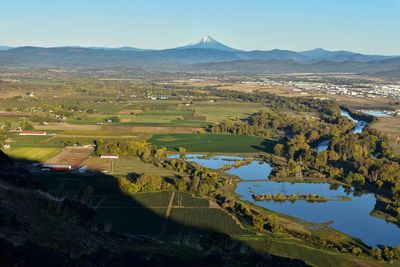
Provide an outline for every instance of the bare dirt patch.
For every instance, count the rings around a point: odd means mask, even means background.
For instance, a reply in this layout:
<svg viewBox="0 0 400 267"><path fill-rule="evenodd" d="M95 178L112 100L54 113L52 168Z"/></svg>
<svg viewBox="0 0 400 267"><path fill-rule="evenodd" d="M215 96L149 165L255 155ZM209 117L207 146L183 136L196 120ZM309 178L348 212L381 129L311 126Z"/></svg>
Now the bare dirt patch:
<svg viewBox="0 0 400 267"><path fill-rule="evenodd" d="M82 164L89 156L93 151L93 149L91 148L77 147L68 147L64 149L64 151L45 162L48 164L63 164L70 165L74 167L78 167L82 165Z"/></svg>
<svg viewBox="0 0 400 267"><path fill-rule="evenodd" d="M197 133L199 132L203 134L204 130L203 128L193 127L172 127L152 126L103 126L104 130L125 131L129 131L137 133Z"/></svg>

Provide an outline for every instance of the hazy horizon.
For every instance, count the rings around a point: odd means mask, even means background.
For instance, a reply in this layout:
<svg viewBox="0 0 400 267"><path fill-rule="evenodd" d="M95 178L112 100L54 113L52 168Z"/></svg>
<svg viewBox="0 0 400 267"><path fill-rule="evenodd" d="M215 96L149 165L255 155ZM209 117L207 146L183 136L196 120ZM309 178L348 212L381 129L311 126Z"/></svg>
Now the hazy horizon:
<svg viewBox="0 0 400 267"><path fill-rule="evenodd" d="M268 50L277 49L297 51L303 51L319 48L335 51L341 50L352 51L365 54L400 55L398 28L400 24L400 1L380 0L355 0L351 1L337 0L318 1L314 0L262 1L257 0L247 3L240 1L184 1L180 0L166 1L151 0L146 2L117 0L111 2L105 1L53 1L41 0L35 1L17 0L7 3L3 3L0 12L0 45L13 47L28 46L48 47L69 46L94 47L121 47L126 46L147 49L168 49L191 43L206 35L210 35L218 41L231 47L242 50Z"/></svg>

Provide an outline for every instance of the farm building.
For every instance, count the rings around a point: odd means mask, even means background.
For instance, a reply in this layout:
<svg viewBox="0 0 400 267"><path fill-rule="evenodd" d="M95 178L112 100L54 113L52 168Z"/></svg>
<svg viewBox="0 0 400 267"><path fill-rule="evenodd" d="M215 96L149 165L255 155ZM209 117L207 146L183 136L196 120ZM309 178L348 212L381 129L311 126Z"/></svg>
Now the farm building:
<svg viewBox="0 0 400 267"><path fill-rule="evenodd" d="M71 165L61 164L43 164L42 166L42 170L46 170L59 171L68 171L72 170L72 166Z"/></svg>
<svg viewBox="0 0 400 267"><path fill-rule="evenodd" d="M22 131L24 132L20 132L19 135L28 136L43 136L47 135L47 132L43 131Z"/></svg>
<svg viewBox="0 0 400 267"><path fill-rule="evenodd" d="M119 157L119 155L101 155L100 158L105 159L118 159Z"/></svg>

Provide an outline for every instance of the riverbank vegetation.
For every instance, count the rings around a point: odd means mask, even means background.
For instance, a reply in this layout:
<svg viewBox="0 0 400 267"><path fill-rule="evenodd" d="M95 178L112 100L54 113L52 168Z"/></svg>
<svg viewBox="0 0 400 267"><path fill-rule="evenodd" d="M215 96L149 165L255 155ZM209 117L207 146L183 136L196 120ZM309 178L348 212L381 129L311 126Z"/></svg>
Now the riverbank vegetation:
<svg viewBox="0 0 400 267"><path fill-rule="evenodd" d="M289 201L293 202L299 200L304 200L310 202L327 202L329 199L327 197L314 194L302 195L290 194L292 195L286 195L279 193L277 194L252 194L252 198L257 201L276 201L278 202Z"/></svg>

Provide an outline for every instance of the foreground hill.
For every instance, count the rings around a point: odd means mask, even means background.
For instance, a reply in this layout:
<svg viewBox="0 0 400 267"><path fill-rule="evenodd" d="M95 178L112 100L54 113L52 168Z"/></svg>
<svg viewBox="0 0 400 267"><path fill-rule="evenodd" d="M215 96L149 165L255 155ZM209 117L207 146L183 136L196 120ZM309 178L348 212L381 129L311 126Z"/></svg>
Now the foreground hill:
<svg viewBox="0 0 400 267"><path fill-rule="evenodd" d="M206 235L195 245L168 243L141 235L135 236L108 232L105 226L96 222L94 209L75 199L59 198L49 194L44 186L34 181L28 172L15 165L13 161L0 150L0 266L122 266L272 266L306 266L300 261L288 259L269 255L254 253L249 249L244 255L242 245L233 241L226 235L216 234Z"/></svg>

